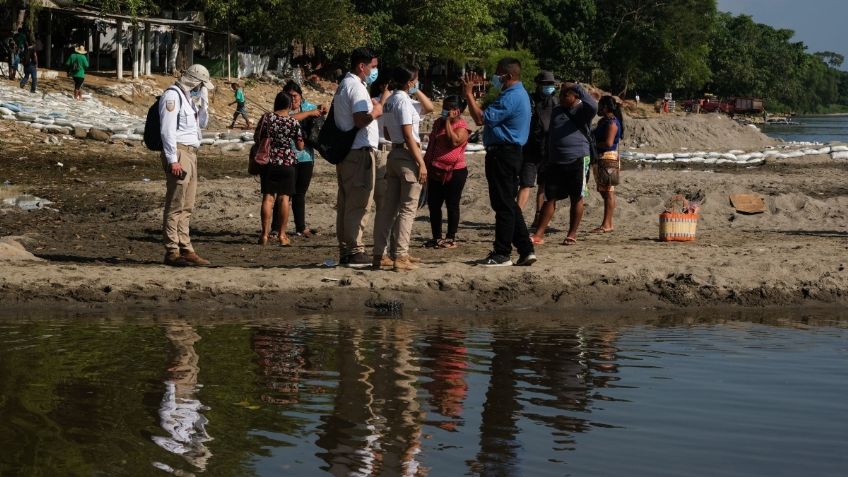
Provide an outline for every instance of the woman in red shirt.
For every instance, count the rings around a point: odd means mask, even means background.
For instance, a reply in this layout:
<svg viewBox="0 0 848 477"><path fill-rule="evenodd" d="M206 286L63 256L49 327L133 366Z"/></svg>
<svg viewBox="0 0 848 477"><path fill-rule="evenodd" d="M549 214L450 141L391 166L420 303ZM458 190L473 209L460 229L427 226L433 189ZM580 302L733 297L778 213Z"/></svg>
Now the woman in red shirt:
<svg viewBox="0 0 848 477"><path fill-rule="evenodd" d="M444 99L441 118L437 119L433 125L424 159L428 170L427 190L431 229L433 238L424 245L439 248L456 248L455 238L458 227L460 214L459 208L461 196L468 174L465 158L465 151L470 131L466 122L461 116L466 106L465 101L458 96L450 96ZM442 239L442 205L447 204L448 225L446 238Z"/></svg>

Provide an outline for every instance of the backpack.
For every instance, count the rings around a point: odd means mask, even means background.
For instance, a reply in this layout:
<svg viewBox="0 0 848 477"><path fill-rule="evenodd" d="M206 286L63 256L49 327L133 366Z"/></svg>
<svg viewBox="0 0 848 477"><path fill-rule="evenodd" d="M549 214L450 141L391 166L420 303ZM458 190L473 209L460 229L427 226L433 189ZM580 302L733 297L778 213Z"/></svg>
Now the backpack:
<svg viewBox="0 0 848 477"><path fill-rule="evenodd" d="M81 64L79 60L79 58L74 58L70 65L68 72L68 76L73 76L80 73L82 69Z"/></svg>
<svg viewBox="0 0 848 477"><path fill-rule="evenodd" d="M350 131L343 131L338 128L334 119L334 106L331 105L329 112L318 134L317 141L314 147L321 155L325 160L335 165L341 163L350 151L359 129L354 126Z"/></svg>
<svg viewBox="0 0 848 477"><path fill-rule="evenodd" d="M159 113L159 107L161 96L158 96L153 104L149 109L147 113L143 136L143 141L146 147L153 151L163 151L163 145L161 135L161 119ZM177 124L177 129L179 129L179 113L182 109L182 98L183 94L174 87L170 87L165 90L172 89L178 92L179 102L179 106Z"/></svg>

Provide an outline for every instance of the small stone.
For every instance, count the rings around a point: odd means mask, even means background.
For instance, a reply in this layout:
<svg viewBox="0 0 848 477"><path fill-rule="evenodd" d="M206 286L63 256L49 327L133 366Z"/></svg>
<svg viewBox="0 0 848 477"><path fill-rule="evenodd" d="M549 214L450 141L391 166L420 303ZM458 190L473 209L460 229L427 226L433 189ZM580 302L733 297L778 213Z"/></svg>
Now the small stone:
<svg viewBox="0 0 848 477"><path fill-rule="evenodd" d="M111 135L107 132L97 129L93 128L88 131L87 137L94 140L101 141L109 141Z"/></svg>
<svg viewBox="0 0 848 477"><path fill-rule="evenodd" d="M85 128L81 127L74 127L73 130L73 134L75 138L81 139L85 139L88 135L89 130Z"/></svg>

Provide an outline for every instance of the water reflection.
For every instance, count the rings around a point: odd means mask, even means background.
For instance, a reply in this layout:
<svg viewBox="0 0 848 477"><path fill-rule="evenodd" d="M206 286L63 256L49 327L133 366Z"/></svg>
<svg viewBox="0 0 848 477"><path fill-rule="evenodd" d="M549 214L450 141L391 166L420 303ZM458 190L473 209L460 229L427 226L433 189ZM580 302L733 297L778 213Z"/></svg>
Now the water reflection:
<svg viewBox="0 0 848 477"><path fill-rule="evenodd" d="M200 402L197 395L201 386L198 382L199 368L199 357L194 346L200 337L191 325L183 322L176 322L164 325L165 335L173 349L172 365L168 370L168 378L165 382L165 392L158 411L161 427L168 435L167 437L156 435L150 437L156 444L167 451L181 456L198 471L205 470L212 453L205 444L212 439L206 431L207 419L201 412L209 409ZM154 462L154 466L167 471L175 471L169 465L159 462Z"/></svg>
<svg viewBox="0 0 848 477"><path fill-rule="evenodd" d="M784 329L756 324L697 326L663 323L663 327L576 326L552 321L541 324L502 319L479 324L446 320L340 320L319 317L290 322L195 324L183 320L154 325L100 327L71 322L59 324L0 323L0 475L150 475L152 466L179 475L314 475L321 472L336 476L652 474L642 455L651 455L673 473L686 474L686 463L672 460L690 450L673 438L682 435L701 444L687 459L718 455L746 473L768 474L762 462L774 462L769 469L793 470L790 455L773 449L793 449L820 465L818 475L848 462L836 460L829 453L848 444L841 422L848 422L848 414L837 404L848 390L848 372L844 367L848 330L836 328ZM735 421L768 423L768 439L745 450L760 456L750 464L739 462L737 446L720 447L734 435L715 440L717 429L697 433L715 422L731 424ZM781 397L770 406L750 406L765 397ZM758 436L750 432L736 434L753 443ZM762 395L750 384L760 379ZM149 435L139 447L138 435ZM660 435L672 437L656 445Z"/></svg>

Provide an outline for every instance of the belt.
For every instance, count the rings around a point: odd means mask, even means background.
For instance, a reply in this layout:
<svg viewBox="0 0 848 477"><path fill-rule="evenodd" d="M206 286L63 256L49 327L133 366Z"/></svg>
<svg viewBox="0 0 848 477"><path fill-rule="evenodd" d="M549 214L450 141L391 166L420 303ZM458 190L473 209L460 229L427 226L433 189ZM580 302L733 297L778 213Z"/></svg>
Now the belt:
<svg viewBox="0 0 848 477"><path fill-rule="evenodd" d="M390 151L398 149L408 149L406 143L384 143L380 145L380 150L383 151Z"/></svg>
<svg viewBox="0 0 848 477"><path fill-rule="evenodd" d="M490 151L494 152L498 151L517 152L522 151L522 146L514 144L494 144L485 147L486 151Z"/></svg>
<svg viewBox="0 0 848 477"><path fill-rule="evenodd" d="M198 150L198 147L184 144L177 144L177 149L182 149L187 150L191 152L194 152Z"/></svg>

